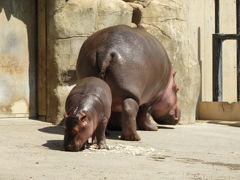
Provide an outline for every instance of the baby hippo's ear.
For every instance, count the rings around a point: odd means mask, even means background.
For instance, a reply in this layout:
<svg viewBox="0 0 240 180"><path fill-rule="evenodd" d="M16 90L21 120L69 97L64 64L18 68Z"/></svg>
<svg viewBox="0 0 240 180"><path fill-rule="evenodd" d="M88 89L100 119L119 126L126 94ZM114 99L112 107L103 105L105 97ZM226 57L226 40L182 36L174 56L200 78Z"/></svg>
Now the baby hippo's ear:
<svg viewBox="0 0 240 180"><path fill-rule="evenodd" d="M79 123L80 127L85 127L87 124L87 114L86 113L88 112L84 111L81 111L80 114L79 119Z"/></svg>
<svg viewBox="0 0 240 180"><path fill-rule="evenodd" d="M79 118L81 119L86 117L87 113L87 112L83 110L81 111L80 112Z"/></svg>
<svg viewBox="0 0 240 180"><path fill-rule="evenodd" d="M87 122L86 117L82 118L79 122L80 127L84 128L85 127L86 127L88 123Z"/></svg>

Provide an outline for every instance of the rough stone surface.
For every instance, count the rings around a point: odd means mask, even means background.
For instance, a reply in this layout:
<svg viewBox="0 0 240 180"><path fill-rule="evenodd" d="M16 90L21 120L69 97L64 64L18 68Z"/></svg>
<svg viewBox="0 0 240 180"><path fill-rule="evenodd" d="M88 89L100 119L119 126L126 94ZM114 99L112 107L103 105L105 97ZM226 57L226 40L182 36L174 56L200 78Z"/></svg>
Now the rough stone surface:
<svg viewBox="0 0 240 180"><path fill-rule="evenodd" d="M83 42L89 35L98 30L106 27L118 24L124 24L133 25L132 21L143 26L152 34L163 43L169 55L175 71L177 72L176 81L180 88L179 97L179 102L182 112L181 124L193 123L195 119L196 106L198 98L200 86L200 76L198 60L194 48L191 43L193 34L191 30L196 27L189 27L189 16L191 16L188 10L189 6L186 0L177 1L159 0L147 0L131 1L125 2L121 0L72 0L68 1L56 0L53 2L49 2L48 29L48 103L48 121L56 123L62 119L63 107L66 97L62 94L67 94L70 88L65 88L74 84L74 75L75 65L80 48Z"/></svg>
<svg viewBox="0 0 240 180"><path fill-rule="evenodd" d="M106 27L118 24L131 24L132 14L132 9L130 5L120 0L82 0L60 1L54 0L56 1L48 1L48 35L47 39L48 43L47 57L48 61L48 72L47 76L48 80L48 107L47 120L57 124L62 118L66 96L71 89L69 86L75 84L75 66L79 51L82 44L86 38L94 32Z"/></svg>

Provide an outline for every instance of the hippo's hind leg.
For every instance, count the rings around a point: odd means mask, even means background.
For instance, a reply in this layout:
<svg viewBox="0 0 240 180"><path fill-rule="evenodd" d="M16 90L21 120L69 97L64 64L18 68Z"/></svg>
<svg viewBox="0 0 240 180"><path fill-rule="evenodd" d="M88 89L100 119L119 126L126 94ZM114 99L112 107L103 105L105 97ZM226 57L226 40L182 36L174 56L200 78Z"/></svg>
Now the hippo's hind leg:
<svg viewBox="0 0 240 180"><path fill-rule="evenodd" d="M97 144L99 149L108 149L108 147L106 143L106 140L105 133L108 120L107 118L104 118L100 120L100 123L99 123L95 133Z"/></svg>
<svg viewBox="0 0 240 180"><path fill-rule="evenodd" d="M137 116L137 124L139 129L142 130L153 131L157 131L158 129L157 125L153 122L151 122L150 115L148 112L149 107L147 106L141 106L139 109Z"/></svg>
<svg viewBox="0 0 240 180"><path fill-rule="evenodd" d="M138 110L138 104L135 100L131 98L128 98L123 101L123 109L121 119L122 132L121 139L126 140L132 141L136 141L140 140L140 138L136 131L137 130L136 119L137 114Z"/></svg>

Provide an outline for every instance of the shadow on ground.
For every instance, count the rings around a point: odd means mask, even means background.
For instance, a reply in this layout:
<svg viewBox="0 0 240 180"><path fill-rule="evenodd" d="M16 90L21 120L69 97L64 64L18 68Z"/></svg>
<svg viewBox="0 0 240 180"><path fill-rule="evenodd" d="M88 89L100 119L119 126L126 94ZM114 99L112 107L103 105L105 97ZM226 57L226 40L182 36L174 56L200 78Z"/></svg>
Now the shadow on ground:
<svg viewBox="0 0 240 180"><path fill-rule="evenodd" d="M108 139L115 140L119 140L121 135L121 131L117 131L107 130L106 134L106 138Z"/></svg>
<svg viewBox="0 0 240 180"><path fill-rule="evenodd" d="M63 150L63 140L64 136L62 136L62 140L46 140L48 141L44 144L41 145L45 147L46 147L52 150L64 151ZM41 132L52 134L55 134L64 135L63 127L61 126L48 126L50 127L46 127L39 129L37 129ZM110 131L108 130L106 134L106 137L107 139L118 140L120 139L121 131Z"/></svg>
<svg viewBox="0 0 240 180"><path fill-rule="evenodd" d="M52 134L58 134L63 135L64 134L63 127L61 126L48 126L50 127L46 127L39 129L37 129L41 132Z"/></svg>
<svg viewBox="0 0 240 180"><path fill-rule="evenodd" d="M48 148L52 150L64 151L63 150L63 140L48 140L45 144L41 145ZM42 132L50 134L55 134L64 135L63 127L61 126L48 126L50 127L45 127L37 130L41 131L39 132ZM107 130L106 134L106 138L108 139L115 140L120 140L121 135L121 131L119 131ZM164 126L159 126L158 124L158 129L174 129L174 127ZM62 139L64 138L62 135Z"/></svg>
<svg viewBox="0 0 240 180"><path fill-rule="evenodd" d="M176 129L173 127L165 126L159 125L158 124L158 129Z"/></svg>
<svg viewBox="0 0 240 180"><path fill-rule="evenodd" d="M41 145L48 148L52 150L64 151L63 150L63 140L48 140L45 144ZM61 126L48 126L50 127L46 127L38 129L41 133L42 132L50 134L55 134L64 135L63 127ZM64 138L62 135L62 139Z"/></svg>
<svg viewBox="0 0 240 180"><path fill-rule="evenodd" d="M48 148L52 150L64 151L63 150L63 140L48 140L45 144L41 145Z"/></svg>

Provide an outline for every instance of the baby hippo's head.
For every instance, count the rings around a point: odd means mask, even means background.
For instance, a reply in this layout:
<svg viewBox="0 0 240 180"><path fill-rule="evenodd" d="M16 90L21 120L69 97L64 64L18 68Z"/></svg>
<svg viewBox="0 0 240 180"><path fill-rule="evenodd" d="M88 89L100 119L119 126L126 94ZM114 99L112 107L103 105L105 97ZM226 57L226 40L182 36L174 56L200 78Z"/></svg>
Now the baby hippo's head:
<svg viewBox="0 0 240 180"><path fill-rule="evenodd" d="M88 116L87 117L87 112L82 112L77 116L69 116L65 115L64 137L64 150L67 151L77 151L82 150L84 149L89 137L91 137L93 133L93 127L91 122Z"/></svg>

